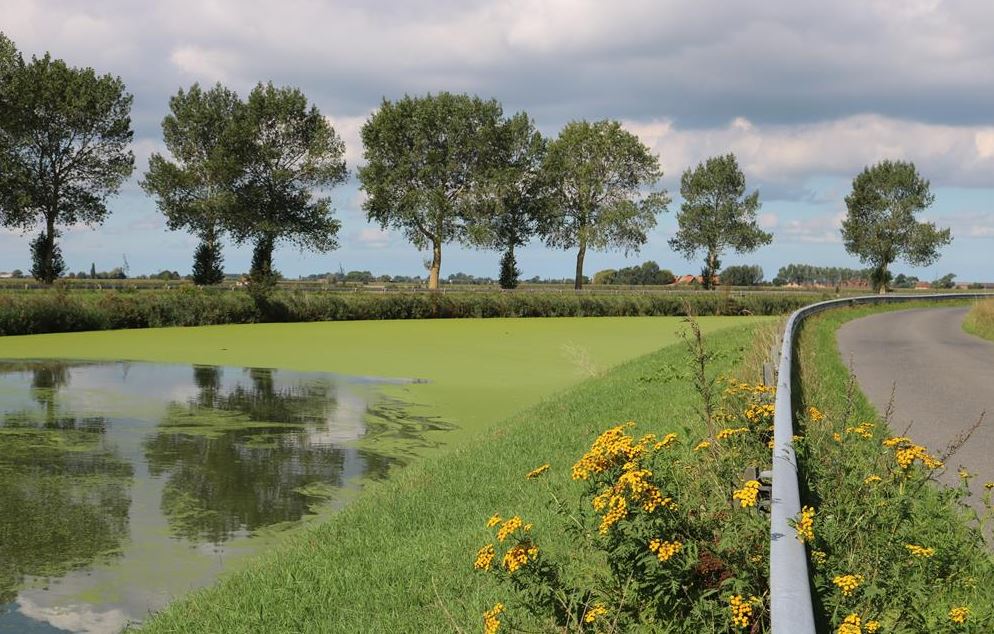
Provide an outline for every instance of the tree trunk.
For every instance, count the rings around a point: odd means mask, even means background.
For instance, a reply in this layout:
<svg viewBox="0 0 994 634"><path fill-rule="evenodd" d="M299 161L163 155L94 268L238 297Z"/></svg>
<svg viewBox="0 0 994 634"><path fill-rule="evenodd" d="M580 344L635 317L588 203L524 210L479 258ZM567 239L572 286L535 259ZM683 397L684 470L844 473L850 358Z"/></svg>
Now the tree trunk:
<svg viewBox="0 0 994 634"><path fill-rule="evenodd" d="M429 290L437 290L439 287L439 281L441 261L441 241L433 241L433 257L430 269L429 278Z"/></svg>
<svg viewBox="0 0 994 634"><path fill-rule="evenodd" d="M586 245L585 241L581 239L577 256L574 289L577 290L581 290L583 282L583 266L586 249Z"/></svg>
<svg viewBox="0 0 994 634"><path fill-rule="evenodd" d="M719 265L718 257L716 251L709 251L706 262L705 270L702 273L702 284L704 289L709 290L714 289L714 279L717 273L717 269Z"/></svg>
<svg viewBox="0 0 994 634"><path fill-rule="evenodd" d="M46 244L44 252L44 263L46 271L54 271L55 237L55 214L46 214ZM53 284L54 278L45 280L45 284Z"/></svg>

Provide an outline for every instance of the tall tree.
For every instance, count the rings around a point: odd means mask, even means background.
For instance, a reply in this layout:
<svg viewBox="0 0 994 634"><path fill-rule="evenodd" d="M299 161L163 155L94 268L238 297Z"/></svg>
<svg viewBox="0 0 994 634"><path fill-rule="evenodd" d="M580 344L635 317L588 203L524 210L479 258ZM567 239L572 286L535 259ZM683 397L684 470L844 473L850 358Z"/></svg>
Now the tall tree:
<svg viewBox="0 0 994 634"><path fill-rule="evenodd" d="M471 244L475 242L472 229L477 218L489 169L493 164L495 149L501 131L502 108L496 101L444 92L423 97L406 97L395 102L385 100L361 129L366 165L359 169L359 180L368 197L363 204L369 220L378 222L381 227L401 230L419 250L431 248L432 256L429 266L429 288L437 290L442 258L442 245L453 242Z"/></svg>
<svg viewBox="0 0 994 634"><path fill-rule="evenodd" d="M739 253L750 252L772 241L772 234L763 231L757 224L757 212L760 207L758 192L746 195L746 181L734 154L709 158L694 169L688 169L682 174L680 192L684 201L677 216L678 232L669 241L670 246L689 260L702 250L706 257L702 274L704 289L713 288L723 252L729 248Z"/></svg>
<svg viewBox="0 0 994 634"><path fill-rule="evenodd" d="M643 190L654 185L663 176L657 157L634 135L624 130L618 122L604 120L592 123L584 121L568 123L556 139L550 143L542 167L542 175L546 191L548 207L541 219L539 232L549 246L564 249L577 248L575 288L582 289L584 259L588 249L599 250L617 247L627 252L636 251L647 241L647 231L655 226L657 214L666 210L670 200L664 190L642 194Z"/></svg>
<svg viewBox="0 0 994 634"><path fill-rule="evenodd" d="M233 186L238 170L235 148L235 119L240 103L237 95L219 84L205 92L196 83L187 91L181 90L169 101L170 113L162 121L163 140L175 163L156 153L149 159L149 168L141 182L143 189L155 198L160 211L165 215L169 230L190 230L199 237L200 243L195 251L193 277L195 283L202 285L219 283L223 278L221 239L225 224L233 213Z"/></svg>
<svg viewBox="0 0 994 634"><path fill-rule="evenodd" d="M14 74L23 70L23 60L13 41L0 32L0 116L7 109L6 103L12 96L8 96L13 82ZM12 188L8 187L3 177L3 173L8 172L14 167L8 163L13 158L12 145L12 140L4 125L0 122L0 225L7 226L11 224L10 211L17 206L14 200L15 193Z"/></svg>
<svg viewBox="0 0 994 634"><path fill-rule="evenodd" d="M502 289L517 288L519 273L514 249L528 243L535 232L544 207L545 199L542 192L541 166L546 150L546 142L526 113L518 113L502 123L498 132L496 146L482 184L482 202L469 230L475 243L502 252L499 279Z"/></svg>
<svg viewBox="0 0 994 634"><path fill-rule="evenodd" d="M337 236L340 226L327 197L315 197L314 190L330 188L345 181L347 172L344 156L344 144L331 125L297 88L275 87L270 83L256 85L244 105L238 108L233 144L235 148L238 173L233 186L236 212L226 224L237 242L253 242L251 280L254 288L264 289L272 285L277 275L273 268L272 256L275 246L282 240L303 248L326 252L337 247Z"/></svg>
<svg viewBox="0 0 994 634"><path fill-rule="evenodd" d="M871 279L875 291L885 292L890 279L889 265L900 258L914 266L929 266L940 257L940 248L951 243L950 229L937 229L934 223L917 221L916 216L931 206L934 200L929 183L919 175L913 163L885 160L871 167L867 167L854 179L851 193L845 198L848 214L842 225L841 232L846 250L874 268Z"/></svg>
<svg viewBox="0 0 994 634"><path fill-rule="evenodd" d="M43 222L42 233L31 243L36 271L41 281L50 283L63 272L56 240L59 226L76 224L99 225L107 215L106 200L116 193L134 168L134 159L129 147L132 140L130 112L133 97L126 93L121 79L108 75L98 76L92 68L75 68L46 54L9 74L0 104L0 165L0 191L8 192L0 202L4 207L3 219L6 225L30 228Z"/></svg>

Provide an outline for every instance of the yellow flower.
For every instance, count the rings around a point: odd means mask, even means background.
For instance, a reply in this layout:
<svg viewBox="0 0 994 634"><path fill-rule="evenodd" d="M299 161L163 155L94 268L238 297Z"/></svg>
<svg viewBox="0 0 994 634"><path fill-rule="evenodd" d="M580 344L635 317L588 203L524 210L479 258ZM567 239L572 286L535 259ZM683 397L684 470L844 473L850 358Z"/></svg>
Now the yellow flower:
<svg viewBox="0 0 994 634"><path fill-rule="evenodd" d="M693 449L693 451L697 451L709 448L712 444L707 440L703 440L697 444Z"/></svg>
<svg viewBox="0 0 994 634"><path fill-rule="evenodd" d="M990 490L994 489L994 481L986 481L984 485L985 489Z"/></svg>
<svg viewBox="0 0 994 634"><path fill-rule="evenodd" d="M734 627L739 628L745 628L749 626L749 620L753 612L752 604L758 604L762 601L757 597L753 596L747 601L740 595L736 595L729 596L729 608L731 612L731 620Z"/></svg>
<svg viewBox="0 0 994 634"><path fill-rule="evenodd" d="M501 542L505 541L505 539L517 530L522 528L524 523L519 516L516 515L504 521L497 533L497 539Z"/></svg>
<svg viewBox="0 0 994 634"><path fill-rule="evenodd" d="M837 630L837 634L862 634L861 619L859 615L855 613L847 615Z"/></svg>
<svg viewBox="0 0 994 634"><path fill-rule="evenodd" d="M493 607L493 608L483 613L484 629L484 634L495 634L499 629L501 622L498 617L504 610L504 605L498 602Z"/></svg>
<svg viewBox="0 0 994 634"><path fill-rule="evenodd" d="M863 575L856 575L848 574L846 575L840 575L833 578L833 583L842 590L842 595L846 597L851 596L856 589L861 585L864 579Z"/></svg>
<svg viewBox="0 0 994 634"><path fill-rule="evenodd" d="M717 440L723 440L738 434L748 432L750 428L746 427L740 427L738 428L729 428L723 429L717 432L716 436Z"/></svg>
<svg viewBox="0 0 994 634"><path fill-rule="evenodd" d="M487 528L491 528L502 522L502 518L499 514L495 514L490 518L488 519L487 524Z"/></svg>
<svg viewBox="0 0 994 634"><path fill-rule="evenodd" d="M901 436L903 437L892 437L887 439L882 442L883 446L888 448L892 448L899 445L908 444L911 442L910 438Z"/></svg>
<svg viewBox="0 0 994 634"><path fill-rule="evenodd" d="M607 613L607 608L601 603L595 603L586 613L584 616L584 623L593 623L597 619Z"/></svg>
<svg viewBox="0 0 994 634"><path fill-rule="evenodd" d="M923 558L929 558L935 555L935 549L931 547L925 547L913 544L905 544L905 547L912 556Z"/></svg>
<svg viewBox="0 0 994 634"><path fill-rule="evenodd" d="M865 629L868 634L873 634L879 631L880 625L879 621L873 620L868 620L864 625Z"/></svg>
<svg viewBox="0 0 994 634"><path fill-rule="evenodd" d="M631 422L626 424L613 427L604 432L595 440L590 449L578 462L573 465L571 473L573 479L588 479L590 475L604 472L616 466L635 461L642 456L655 441L655 436L651 434L644 435L638 442L624 430L633 427L635 423Z"/></svg>
<svg viewBox="0 0 994 634"><path fill-rule="evenodd" d="M949 611L948 616L953 623L960 624L965 623L970 613L969 607L961 606L959 607L954 607Z"/></svg>
<svg viewBox="0 0 994 634"><path fill-rule="evenodd" d="M678 437L676 433L667 433L661 440L654 445L654 449L658 450L659 449L667 447L678 442Z"/></svg>
<svg viewBox="0 0 994 634"><path fill-rule="evenodd" d="M863 482L866 485L874 484L882 481L882 478L879 476L874 474L866 477Z"/></svg>
<svg viewBox="0 0 994 634"><path fill-rule="evenodd" d="M503 560L503 564L506 570L511 574L523 566L536 559L538 555L538 547L529 541L525 540L510 548L504 556Z"/></svg>
<svg viewBox="0 0 994 634"><path fill-rule="evenodd" d="M733 499L739 500L741 508L746 508L756 506L760 485L759 481L753 480L749 480L744 484L742 489L733 491Z"/></svg>
<svg viewBox="0 0 994 634"><path fill-rule="evenodd" d="M598 531L602 534L607 534L611 527L628 515L628 511L627 500L622 496L618 495L614 495L609 498L607 505L608 512L603 517Z"/></svg>
<svg viewBox="0 0 994 634"><path fill-rule="evenodd" d="M938 469L942 467L943 463L929 454L924 446L911 444L910 446L902 446L896 450L896 459L902 469L906 469L916 460L920 461L927 469L932 470Z"/></svg>
<svg viewBox="0 0 994 634"><path fill-rule="evenodd" d="M807 411L808 417L811 422L819 422L823 420L824 416L822 412L814 407L810 406Z"/></svg>
<svg viewBox="0 0 994 634"><path fill-rule="evenodd" d="M815 515L815 508L808 506L803 506L799 518L795 524L796 538L803 543L813 541L814 537L813 524L813 519Z"/></svg>
<svg viewBox="0 0 994 634"><path fill-rule="evenodd" d="M968 480L976 475L971 473L966 469L961 467L958 472L959 477L964 480Z"/></svg>
<svg viewBox="0 0 994 634"><path fill-rule="evenodd" d="M875 426L873 422L865 422L857 426L850 426L845 429L846 433L857 435L866 439L872 439L872 431Z"/></svg>
<svg viewBox="0 0 994 634"><path fill-rule="evenodd" d="M478 551L474 564L474 568L480 570L490 570L493 561L495 557L495 549L493 544L487 544Z"/></svg>
<svg viewBox="0 0 994 634"><path fill-rule="evenodd" d="M551 466L547 463L534 469L527 474L526 473L526 478L529 479L535 478L545 473Z"/></svg>
<svg viewBox="0 0 994 634"><path fill-rule="evenodd" d="M678 541L664 541L657 538L650 541L649 548L650 551L656 553L657 557L660 562L666 562L683 549L683 544Z"/></svg>
<svg viewBox="0 0 994 634"><path fill-rule="evenodd" d="M824 551L818 550L812 550L811 553L811 559L818 565L823 565L827 559L827 555Z"/></svg>

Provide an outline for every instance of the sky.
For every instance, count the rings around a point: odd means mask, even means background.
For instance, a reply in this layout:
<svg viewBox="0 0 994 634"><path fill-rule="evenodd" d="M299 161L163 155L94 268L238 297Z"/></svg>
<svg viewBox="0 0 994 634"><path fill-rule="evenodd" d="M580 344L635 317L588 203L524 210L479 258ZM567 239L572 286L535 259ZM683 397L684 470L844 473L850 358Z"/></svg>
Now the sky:
<svg viewBox="0 0 994 634"><path fill-rule="evenodd" d="M258 81L299 87L330 121L345 142L351 180L329 192L342 225L339 249L325 254L278 248L275 265L288 277L342 269L425 276L425 258L403 236L366 222L354 169L362 163L361 126L383 100L440 91L463 92L500 100L506 113L527 111L542 132L552 137L570 120L618 119L657 154L665 174L661 184L674 198L639 253L588 253L586 273L653 260L679 274L701 269L671 251L666 241L675 233L680 173L713 155L735 152L751 189L761 192L760 224L775 235L773 243L750 254L726 254L722 264L760 264L770 279L786 263L859 267L860 262L845 252L838 232L852 178L865 167L883 159L911 160L929 181L937 201L923 217L952 230L953 242L936 264L922 269L898 263L893 269L929 280L954 272L960 281L994 281L994 37L994 3L975 0L765 0L761 2L638 0L403 0L168 0L0 0L0 28L26 56L48 52L73 64L120 76L134 96L135 174L109 203L111 214L101 228L73 227L64 232L63 255L71 270L110 269L127 261L132 274L190 270L195 237L168 230L154 203L137 185L152 152L164 152L160 124L177 89L220 82L245 96ZM549 249L536 241L518 253L523 276L572 277L576 253ZM443 251L442 276L458 271L496 277L500 254L448 246ZM0 270L29 269L28 235L0 231ZM247 270L251 249L228 244L225 250L227 272Z"/></svg>

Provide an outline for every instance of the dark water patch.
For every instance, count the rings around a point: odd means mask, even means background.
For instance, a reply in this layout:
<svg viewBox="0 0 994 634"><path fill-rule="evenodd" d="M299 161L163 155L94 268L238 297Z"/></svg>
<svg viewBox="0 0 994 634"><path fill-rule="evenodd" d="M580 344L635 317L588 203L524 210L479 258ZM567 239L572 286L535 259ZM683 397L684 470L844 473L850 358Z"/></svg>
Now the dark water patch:
<svg viewBox="0 0 994 634"><path fill-rule="evenodd" d="M21 361L0 364L0 631L116 632L194 587L207 583L248 555L270 545L280 532L327 512L355 493L363 479L385 477L391 469L432 445L424 433L451 427L428 416L412 416L406 404L379 391L388 380L252 368L124 363Z"/></svg>

